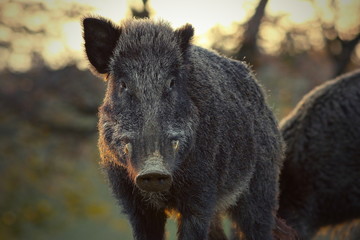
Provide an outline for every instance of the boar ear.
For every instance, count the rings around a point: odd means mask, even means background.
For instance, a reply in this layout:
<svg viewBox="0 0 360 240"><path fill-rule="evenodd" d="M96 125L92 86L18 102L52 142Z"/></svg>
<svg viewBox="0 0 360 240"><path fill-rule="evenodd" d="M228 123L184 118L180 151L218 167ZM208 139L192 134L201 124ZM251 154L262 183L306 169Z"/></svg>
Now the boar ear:
<svg viewBox="0 0 360 240"><path fill-rule="evenodd" d="M94 68L95 72L99 74L104 74L109 72L108 65L114 49L119 38L121 32L121 28L117 27L111 22L103 18L95 18L89 17L83 19L83 36L85 43L85 50L89 61Z"/></svg>
<svg viewBox="0 0 360 240"><path fill-rule="evenodd" d="M190 24L185 24L185 25L175 30L175 34L177 38L179 41L181 50L185 52L190 44L191 42L191 40L194 34L194 29L192 25Z"/></svg>

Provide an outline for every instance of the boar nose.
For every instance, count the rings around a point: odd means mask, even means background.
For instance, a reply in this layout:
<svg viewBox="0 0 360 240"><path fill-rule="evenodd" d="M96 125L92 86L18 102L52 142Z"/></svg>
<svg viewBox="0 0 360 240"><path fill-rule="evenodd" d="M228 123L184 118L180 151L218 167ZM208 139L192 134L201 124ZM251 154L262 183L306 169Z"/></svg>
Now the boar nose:
<svg viewBox="0 0 360 240"><path fill-rule="evenodd" d="M152 172L147 172L143 174L139 174L136 178L135 181L137 186L141 189L148 192L156 192L167 191L170 187L172 183L172 179L171 175L165 172L151 171Z"/></svg>

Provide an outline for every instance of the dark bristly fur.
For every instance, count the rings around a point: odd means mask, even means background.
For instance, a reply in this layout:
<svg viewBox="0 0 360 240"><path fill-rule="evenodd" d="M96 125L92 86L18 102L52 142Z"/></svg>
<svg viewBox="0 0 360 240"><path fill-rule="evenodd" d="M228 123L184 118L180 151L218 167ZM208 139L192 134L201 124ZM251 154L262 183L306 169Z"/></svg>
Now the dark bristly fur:
<svg viewBox="0 0 360 240"><path fill-rule="evenodd" d="M278 217L276 219L276 227L273 231L273 235L275 240L297 240L299 239L296 231L287 225L285 221L282 219Z"/></svg>
<svg viewBox="0 0 360 240"><path fill-rule="evenodd" d="M188 24L174 31L165 21L139 20L127 20L116 26L103 19L85 19L84 24L85 47L90 62L99 73L106 71L109 75L106 96L99 110L99 146L103 166L107 173L114 193L131 223L135 239L164 239L164 227L166 220L165 209L179 212L178 239L226 239L221 227L219 217L221 213L227 212L247 240L271 240L277 206L279 168L282 163L282 140L273 115L266 104L263 92L248 68L241 62L229 59L191 44L194 29ZM148 165L149 159L154 160L172 174L172 187L166 192L145 192L139 189L135 183L135 176ZM170 147L174 141L178 141L177 147ZM119 34L118 39L113 38Z"/></svg>
<svg viewBox="0 0 360 240"><path fill-rule="evenodd" d="M316 88L304 97L292 113L281 122L281 130L287 146L285 156L284 166L281 172L280 185L281 191L279 213L282 218L297 231L301 239L310 239L322 226L334 225L360 217L360 70L328 82Z"/></svg>

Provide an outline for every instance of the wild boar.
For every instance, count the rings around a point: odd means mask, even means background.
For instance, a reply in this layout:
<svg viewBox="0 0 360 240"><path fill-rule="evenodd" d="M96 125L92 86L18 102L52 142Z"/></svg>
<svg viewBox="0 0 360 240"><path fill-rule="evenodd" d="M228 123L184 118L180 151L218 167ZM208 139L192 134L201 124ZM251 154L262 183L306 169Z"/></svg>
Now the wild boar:
<svg viewBox="0 0 360 240"><path fill-rule="evenodd" d="M271 240L277 211L278 181L279 170L282 164L282 140L273 115L266 103L262 90L249 69L244 63L227 58L192 44L193 28L189 23L175 30L166 21L142 20L123 20L119 26L101 17L88 17L83 20L85 50L94 73L107 78L107 89L105 99L99 110L99 147L103 166L108 176L113 192L129 218L135 239L164 239L164 228L167 217L166 212L173 211L178 213L178 239L227 239L221 227L220 213L227 212L236 225L238 234L242 234L246 239Z"/></svg>
<svg viewBox="0 0 360 240"><path fill-rule="evenodd" d="M327 82L314 89L304 97L296 107L281 123L281 129L286 145L284 166L281 172L280 183L280 198L279 215L286 220L289 225L296 230L301 239L311 239L321 227L343 223L360 217L360 71L356 71Z"/></svg>

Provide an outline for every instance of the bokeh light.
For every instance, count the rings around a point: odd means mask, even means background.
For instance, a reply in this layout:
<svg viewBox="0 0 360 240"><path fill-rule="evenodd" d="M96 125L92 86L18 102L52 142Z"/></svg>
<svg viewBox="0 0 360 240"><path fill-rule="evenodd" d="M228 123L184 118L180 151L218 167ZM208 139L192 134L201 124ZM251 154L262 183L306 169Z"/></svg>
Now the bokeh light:
<svg viewBox="0 0 360 240"><path fill-rule="evenodd" d="M55 69L65 65L65 61L76 62L80 68L85 67L81 31L81 15L100 15L112 19L115 23L130 15L128 6L138 7L142 5L140 0L112 0L94 1L80 0L76 1L66 0L55 0L51 1L39 0L30 0L28 1L9 1L2 3L1 17L4 21L4 25L0 25L0 42L11 42L12 46L8 61L2 61L1 69L7 66L18 71L26 71L32 66L28 60L17 60L20 54L25 55L33 51L37 52L44 57L46 63ZM299 38L299 47L306 48L310 46L320 47L323 45L322 40L317 33L321 30L321 26L313 23L318 19L330 23L334 22L337 29L341 34L342 38L347 39L353 37L352 31L356 33L360 17L360 5L359 1L350 0L344 1L316 0L295 0L290 3L285 0L270 0L267 7L267 13L273 17L279 17L277 24L264 24L259 32L264 39L260 42L264 50L273 54L278 53L287 31L295 26L309 28L308 35L311 42L302 44ZM214 1L201 0L197 1L185 0L181 1L171 0L167 1L157 0L149 1L152 17L168 20L175 28L189 22L195 27L196 41L200 45L208 47L212 44L209 38L209 31L215 26L222 27L224 32L233 33L233 22L244 23L253 13L259 1L236 1L232 0ZM27 40L20 34L31 33ZM11 57L13 51L16 55Z"/></svg>
<svg viewBox="0 0 360 240"><path fill-rule="evenodd" d="M97 140L96 124L98 107L102 101L106 85L105 81L100 81L88 71L89 64L85 56L82 35L81 19L85 16L103 16L117 23L123 19L132 16L131 8L143 11L143 0L0 0L0 176L0 239L86 239L90 240L105 239L132 239L130 226L111 194L98 165L99 155L96 144ZM248 54L239 54L244 49L248 23L261 0L223 0L219 1L197 0L149 0L147 9L151 17L168 20L175 29L189 22L195 29L194 43L207 48L212 48L223 55L246 61L253 69L268 98L268 102L278 119L287 115L303 95L316 86L340 73L347 72L360 67L360 44L354 45L350 56L344 59L344 49L348 43L357 38L360 32L360 0L268 0L265 14L261 22L258 34L252 42L256 47ZM166 234L170 240L175 239L176 225L170 220ZM347 66L338 72L334 70L345 61Z"/></svg>

